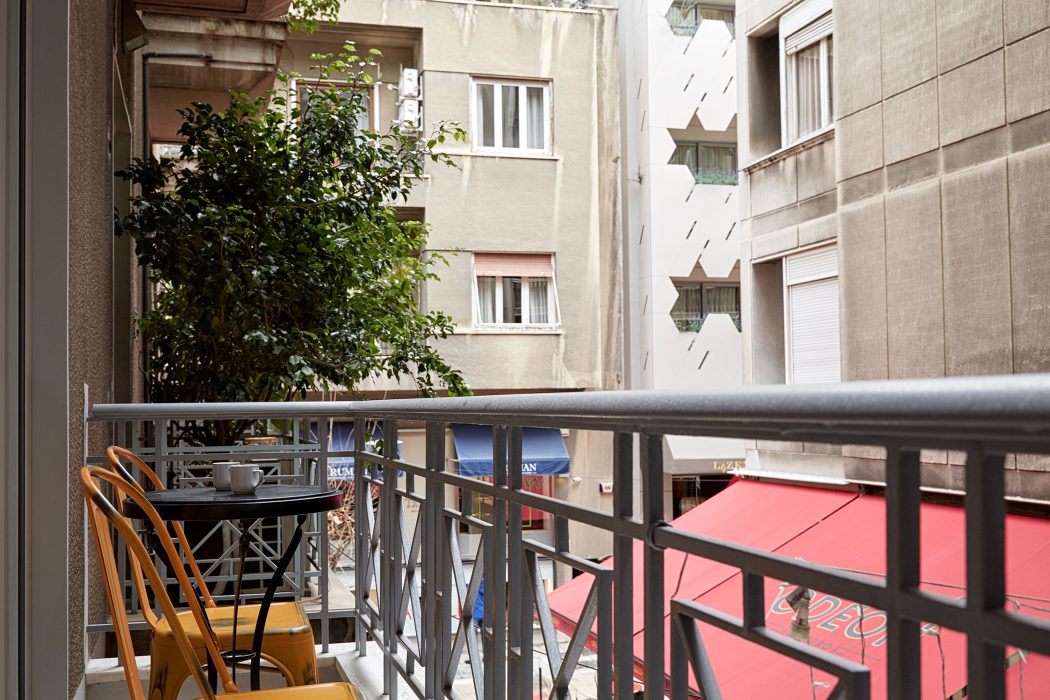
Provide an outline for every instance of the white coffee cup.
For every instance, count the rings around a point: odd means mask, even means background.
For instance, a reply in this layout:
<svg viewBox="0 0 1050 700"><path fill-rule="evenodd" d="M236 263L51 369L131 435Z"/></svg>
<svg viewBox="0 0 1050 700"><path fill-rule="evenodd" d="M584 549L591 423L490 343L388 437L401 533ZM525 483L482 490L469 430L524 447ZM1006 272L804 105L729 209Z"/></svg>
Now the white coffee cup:
<svg viewBox="0 0 1050 700"><path fill-rule="evenodd" d="M222 462L215 462L212 464L213 472L212 476L213 486L217 491L229 491L231 487L230 484L230 468L241 463L233 461L224 461Z"/></svg>
<svg viewBox="0 0 1050 700"><path fill-rule="evenodd" d="M246 495L253 494L261 483L263 475L263 471L254 465L250 464L239 464L230 466L229 471L229 480L231 489L235 494Z"/></svg>

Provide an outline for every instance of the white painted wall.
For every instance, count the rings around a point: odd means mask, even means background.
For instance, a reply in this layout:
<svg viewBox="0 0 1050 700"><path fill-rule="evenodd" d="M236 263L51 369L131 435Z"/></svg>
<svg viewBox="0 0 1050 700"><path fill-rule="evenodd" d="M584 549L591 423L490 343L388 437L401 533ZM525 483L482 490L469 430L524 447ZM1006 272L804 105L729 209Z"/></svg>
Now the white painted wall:
<svg viewBox="0 0 1050 700"><path fill-rule="evenodd" d="M699 332L684 332L677 329L669 314L678 296L672 280L700 275L716 280L738 279L740 239L738 190L735 186L696 184L687 166L668 164L676 144L671 130L713 131L717 141L735 141L736 115L736 43L724 22L703 20L692 37L675 35L666 18L672 0L643 0L621 4L621 39L625 44L624 87L626 132L624 197L628 208L624 246L629 268L629 388L711 391L731 389L742 385L742 339L728 315L710 317ZM672 459L667 470L676 471L675 461L742 458L744 445L738 441L676 437L666 443Z"/></svg>

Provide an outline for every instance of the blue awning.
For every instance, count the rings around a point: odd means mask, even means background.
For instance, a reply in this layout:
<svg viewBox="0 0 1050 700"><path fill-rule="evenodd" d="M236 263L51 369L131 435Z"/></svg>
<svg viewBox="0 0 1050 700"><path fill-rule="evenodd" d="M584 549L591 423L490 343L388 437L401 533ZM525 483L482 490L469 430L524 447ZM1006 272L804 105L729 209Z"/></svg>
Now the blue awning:
<svg viewBox="0 0 1050 700"><path fill-rule="evenodd" d="M522 429L522 474L550 475L567 473L570 465L570 459L560 430L552 428L537 428L527 427ZM467 476L493 476L492 426L453 424L451 428L456 449L460 474Z"/></svg>
<svg viewBox="0 0 1050 700"><path fill-rule="evenodd" d="M329 438L329 451L334 452L349 452L355 450L354 421L334 421L330 423ZM354 477L354 456L334 456L328 459L328 482L352 481ZM375 424L372 430L371 440L375 441L384 439L381 425ZM317 438L317 425L314 421L311 425L315 441ZM402 453L398 445L397 455L399 459Z"/></svg>

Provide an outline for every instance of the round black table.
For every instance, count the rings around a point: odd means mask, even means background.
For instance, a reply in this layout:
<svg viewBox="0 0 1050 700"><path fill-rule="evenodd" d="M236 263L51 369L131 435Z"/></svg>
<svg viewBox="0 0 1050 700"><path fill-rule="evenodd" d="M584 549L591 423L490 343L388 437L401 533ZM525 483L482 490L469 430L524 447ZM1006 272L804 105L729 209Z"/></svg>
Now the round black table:
<svg viewBox="0 0 1050 700"><path fill-rule="evenodd" d="M254 494L242 495L227 491L217 491L213 488L185 488L148 492L145 497L163 519L169 521L201 521L216 522L226 520L240 521L239 566L235 591L233 641L235 647L237 638L236 625L240 600L240 587L250 526L246 521L266 517L295 516L297 524L291 539L268 582L260 607L251 650L251 690L259 690L261 653L267 613L282 579L302 539L302 529L308 515L333 510L341 506L343 498L340 490L324 486L260 485ZM148 520L143 512L131 498L124 501L125 514L132 518ZM235 664L249 656L236 648L222 654Z"/></svg>

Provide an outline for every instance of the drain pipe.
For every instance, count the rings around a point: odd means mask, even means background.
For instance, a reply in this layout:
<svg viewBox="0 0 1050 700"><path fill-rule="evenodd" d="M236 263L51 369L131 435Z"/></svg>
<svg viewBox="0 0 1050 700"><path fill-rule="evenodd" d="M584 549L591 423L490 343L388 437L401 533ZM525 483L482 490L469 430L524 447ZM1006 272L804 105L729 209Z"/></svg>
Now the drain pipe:
<svg viewBox="0 0 1050 700"><path fill-rule="evenodd" d="M150 61L154 58L185 58L202 60L207 64L213 60L213 54L209 52L144 52L142 56L143 75L142 96L142 108L143 112L142 121L143 134L142 143L143 148L142 155L143 160L151 156L151 142L149 112L150 102L149 98L150 92L149 78L150 74Z"/></svg>

